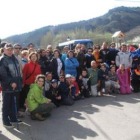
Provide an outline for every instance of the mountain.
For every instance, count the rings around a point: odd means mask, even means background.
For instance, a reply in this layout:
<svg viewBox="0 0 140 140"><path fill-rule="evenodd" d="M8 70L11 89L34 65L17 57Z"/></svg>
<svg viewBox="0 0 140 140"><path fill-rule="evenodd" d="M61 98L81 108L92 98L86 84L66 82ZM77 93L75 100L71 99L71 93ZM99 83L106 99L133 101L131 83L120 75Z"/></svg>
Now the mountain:
<svg viewBox="0 0 140 140"><path fill-rule="evenodd" d="M81 21L58 25L56 26L48 26L35 30L31 32L25 33L24 34L11 36L5 39L3 40L5 40L12 43L17 43L17 42L22 45L25 46L29 43L31 42L35 44L37 46L39 46L42 38L49 32L51 31L55 35L59 34L62 31L68 31L78 29L84 29L87 31L91 30L93 32L98 29L98 32L103 33L104 33L108 32L113 34L115 32L119 30L120 30L125 33L128 32L134 28L135 28L138 26L140 26L140 7L125 7L121 6L123 7L118 7L110 10L104 15L99 17ZM133 38L135 35L135 33L133 33Z"/></svg>

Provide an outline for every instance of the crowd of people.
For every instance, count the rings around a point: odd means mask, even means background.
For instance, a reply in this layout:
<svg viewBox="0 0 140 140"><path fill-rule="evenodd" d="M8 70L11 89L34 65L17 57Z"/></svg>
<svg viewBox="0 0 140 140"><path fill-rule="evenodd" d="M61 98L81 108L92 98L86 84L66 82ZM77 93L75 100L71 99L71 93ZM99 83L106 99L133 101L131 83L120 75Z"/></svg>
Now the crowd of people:
<svg viewBox="0 0 140 140"><path fill-rule="evenodd" d="M27 48L23 47L19 44L15 44L13 45L9 43L4 42L1 44L0 55L0 78L2 90L2 96L3 100L2 109L2 114L3 126L7 128L11 128L14 126L12 124L17 122L22 124L22 121L18 119L23 116L18 112L22 111L26 111L30 115L31 119L43 121L49 116L51 115L51 110L58 107L62 105L66 105L70 106L74 104L75 101L86 98L92 97L103 96L106 94L131 94L132 90L135 92L140 92L140 46L132 45L127 45L123 44L118 48L116 48L115 43L108 44L107 42L103 42L102 46L98 45L94 45L93 48L86 48L84 44L78 44L75 46L75 50L69 50L69 46L65 46L62 51L61 48L57 47L55 49L50 45L47 46L46 49L35 49L34 44L30 43ZM18 113L15 113L15 104L14 97L16 97L16 106Z"/></svg>

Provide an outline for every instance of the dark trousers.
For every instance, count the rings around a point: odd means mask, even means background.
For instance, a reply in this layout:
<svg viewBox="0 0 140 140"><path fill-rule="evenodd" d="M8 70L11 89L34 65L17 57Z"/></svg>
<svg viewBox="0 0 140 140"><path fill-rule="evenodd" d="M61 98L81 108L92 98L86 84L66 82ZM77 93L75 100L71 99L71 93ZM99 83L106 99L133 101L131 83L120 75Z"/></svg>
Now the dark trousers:
<svg viewBox="0 0 140 140"><path fill-rule="evenodd" d="M19 104L19 108L24 108L25 99L27 98L27 95L29 91L30 87L30 85L24 85L24 86L21 92L20 91Z"/></svg>
<svg viewBox="0 0 140 140"><path fill-rule="evenodd" d="M51 113L51 110L56 106L54 104L50 102L51 103L46 104L46 103L39 105L35 110L31 111L31 113L33 116L38 113L39 114L43 115Z"/></svg>
<svg viewBox="0 0 140 140"><path fill-rule="evenodd" d="M2 92L3 101L2 108L2 116L3 124L6 124L10 121L16 121L16 114L17 116L15 109L15 105L14 96L16 96L16 104L17 102L18 104L17 99L19 93L15 92L16 93L8 92ZM17 103L16 106L17 107L18 107Z"/></svg>
<svg viewBox="0 0 140 140"><path fill-rule="evenodd" d="M139 92L140 90L140 80L131 80L131 84L133 88L134 92Z"/></svg>
<svg viewBox="0 0 140 140"><path fill-rule="evenodd" d="M63 99L62 98L62 103L63 105L67 105L70 106L74 104L74 100L70 97L68 96L67 98Z"/></svg>
<svg viewBox="0 0 140 140"><path fill-rule="evenodd" d="M85 89L81 90L81 96L84 96L85 98L89 98L90 96L89 90L84 88Z"/></svg>

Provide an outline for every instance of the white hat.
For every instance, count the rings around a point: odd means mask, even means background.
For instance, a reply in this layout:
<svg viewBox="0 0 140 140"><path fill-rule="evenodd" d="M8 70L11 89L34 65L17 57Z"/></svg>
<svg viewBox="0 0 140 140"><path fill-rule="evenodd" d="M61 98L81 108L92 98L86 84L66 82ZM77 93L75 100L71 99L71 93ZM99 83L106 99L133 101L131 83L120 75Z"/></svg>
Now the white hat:
<svg viewBox="0 0 140 140"><path fill-rule="evenodd" d="M66 78L70 78L73 77L69 74L66 74L65 77Z"/></svg>

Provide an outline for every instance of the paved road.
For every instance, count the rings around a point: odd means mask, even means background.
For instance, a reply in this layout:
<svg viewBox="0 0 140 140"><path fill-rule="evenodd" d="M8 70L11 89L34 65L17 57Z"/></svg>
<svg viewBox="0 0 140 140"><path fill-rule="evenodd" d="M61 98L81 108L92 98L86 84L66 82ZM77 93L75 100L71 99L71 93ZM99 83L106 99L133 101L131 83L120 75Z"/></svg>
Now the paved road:
<svg viewBox="0 0 140 140"><path fill-rule="evenodd" d="M23 118L24 123L20 125L20 130L12 129L7 130L2 127L1 116L0 117L0 129L2 129L2 133L0 135L0 140L20 140L18 139L27 140L140 140L140 93L135 94L127 95L111 95L103 97L99 97L86 99L75 102L74 106L66 107L68 106L63 106L59 108L53 110L51 117L43 122L36 121L32 121L28 115Z"/></svg>

